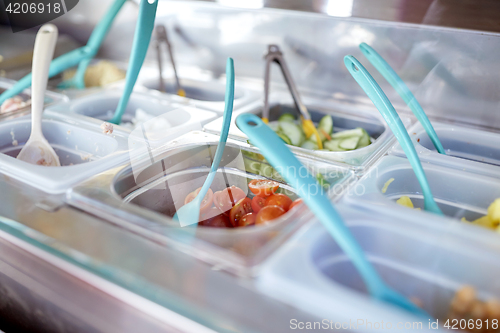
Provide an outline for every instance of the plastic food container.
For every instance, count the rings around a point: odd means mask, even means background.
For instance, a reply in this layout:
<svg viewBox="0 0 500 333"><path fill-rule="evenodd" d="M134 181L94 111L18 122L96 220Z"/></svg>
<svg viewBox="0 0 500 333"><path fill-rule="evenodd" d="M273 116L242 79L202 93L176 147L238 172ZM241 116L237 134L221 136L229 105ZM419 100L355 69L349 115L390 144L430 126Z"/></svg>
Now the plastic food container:
<svg viewBox="0 0 500 333"><path fill-rule="evenodd" d="M66 119L57 115L50 115L44 114L42 125L43 134L59 156L62 167L48 167L30 164L16 159L18 154L30 136L31 130L31 118L26 116L2 122L0 126L0 161L3 173L46 192L53 193L63 192L73 185L95 174L110 168L117 163L123 163L127 158L130 143L126 133L117 130L111 135L104 134L97 124Z"/></svg>
<svg viewBox="0 0 500 333"><path fill-rule="evenodd" d="M289 212L268 225L229 229L222 229L198 226L197 228L181 228L178 223L171 218L182 205L187 194L202 186L210 169L219 137L201 132L191 132L145 157L102 174L81 184L73 189L69 197L70 204L130 229L156 241L175 246L203 260L234 273L244 275L253 274L260 262L277 248L296 230L307 221L310 213L305 206ZM228 186L235 185L248 192L248 181L262 177L246 170L245 153L253 150L228 142L216 177L211 187L214 192ZM341 195L353 177L352 172L339 166L308 163L309 170L320 170L325 178L331 184L329 195L334 199ZM293 190L282 182L279 188L292 198L296 197Z"/></svg>
<svg viewBox="0 0 500 333"><path fill-rule="evenodd" d="M437 203L445 215L459 220L463 217L470 221L485 215L488 207L495 199L500 197L500 180L459 170L461 161L456 159L456 170L428 163L422 163L433 194ZM407 158L392 156L385 156L357 183L351 195L344 197L347 202L357 205L362 204L378 210L393 210L420 215L423 220L434 214L426 212L419 212L399 205L395 201L404 195L410 197L415 207L423 208L423 199L420 186ZM385 183L393 178L395 180L388 185L386 192L381 193ZM480 227L472 226L474 230Z"/></svg>
<svg viewBox="0 0 500 333"><path fill-rule="evenodd" d="M56 93L50 91L46 91L44 105L46 107L55 104L68 101L68 98L64 95ZM0 121L17 117L24 115L31 112L31 105L24 106L25 107L0 114ZM12 87L17 82L15 81L4 78L0 78L0 94ZM22 93L18 95L25 102L31 99L31 89L25 89Z"/></svg>
<svg viewBox="0 0 500 333"><path fill-rule="evenodd" d="M122 124L117 127L126 132L136 132L134 136L153 141L165 141L181 135L192 130L200 130L204 124L218 117L217 113L172 102L160 97L155 97L135 92L131 96L122 119ZM112 118L121 97L122 91L115 90L103 90L98 93L86 96L50 107L47 111L65 115L71 114L71 117L100 124ZM143 123L143 129L138 125ZM95 119L102 120L97 123Z"/></svg>
<svg viewBox="0 0 500 333"><path fill-rule="evenodd" d="M458 228L456 222L448 218L428 216L426 220L409 214L403 220L398 214L382 213L376 215L362 210L339 205L339 211L367 255L368 259L386 282L404 295L421 303L423 308L442 325L447 315L450 302L457 290L466 284L475 287L481 300L500 297L500 285L493 282L500 272L499 245L497 236L487 232L477 235L471 235ZM389 330L397 328L398 323L411 323L403 330L416 332L429 330L429 322L425 318L420 328L416 323L422 320L391 305L373 300L368 295L364 284L351 262L322 226L317 222L306 231L298 234L263 266L259 286L260 290L291 305L336 323L346 323L357 331L372 332L384 322L384 329Z"/></svg>
<svg viewBox="0 0 500 333"><path fill-rule="evenodd" d="M195 79L184 76L180 77L180 84L186 93L185 97L177 96L177 88L173 76L164 76L164 80L166 92L159 92L159 78L157 69L144 68L141 72L136 85L138 90L145 88L148 93L157 96L163 96L168 98L173 102L184 104L192 105L216 112L223 113L224 109L225 91L225 79L215 80L205 77L202 75ZM251 88L247 88L238 81L235 83L235 90L233 107L236 109L248 104L259 98L259 94Z"/></svg>
<svg viewBox="0 0 500 333"><path fill-rule="evenodd" d="M500 133L490 132L477 128L471 128L458 125L437 122L433 122L433 126L445 150L447 155L438 154L432 142L420 123L415 124L409 131L410 136L412 139L421 159L429 162L476 173L496 177L500 177L499 169L500 163L500 148L498 144L500 141ZM395 144L393 151L394 154L404 156L404 153L399 144Z"/></svg>
<svg viewBox="0 0 500 333"><path fill-rule="evenodd" d="M376 109L368 109L353 105L343 104L328 101L305 97L303 101L308 108L312 118L313 122L317 123L325 114L332 115L334 127L334 132L361 127L366 130L374 141L368 146L357 150L341 152L316 151L288 145L289 147L296 155L311 156L326 160L341 162L351 165L357 170L363 170L380 156L385 153L389 146L395 138ZM270 96L270 117L269 121L276 121L282 113L291 113L299 117L298 110L294 107L290 97L286 94L282 93L278 93ZM229 134L231 138L247 141L246 135L238 129L233 120L241 113L252 113L262 116L262 103L255 103L237 111L233 114L233 118ZM212 133L220 133L220 128L222 128L222 120L218 119L206 125L205 130ZM407 127L410 123L410 119L403 116L402 119Z"/></svg>

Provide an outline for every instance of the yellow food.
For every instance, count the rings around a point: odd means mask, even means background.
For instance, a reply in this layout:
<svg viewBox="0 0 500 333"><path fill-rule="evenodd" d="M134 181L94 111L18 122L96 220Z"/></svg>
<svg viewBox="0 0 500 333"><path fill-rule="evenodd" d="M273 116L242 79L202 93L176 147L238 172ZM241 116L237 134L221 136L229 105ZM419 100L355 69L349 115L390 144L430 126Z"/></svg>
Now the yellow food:
<svg viewBox="0 0 500 333"><path fill-rule="evenodd" d="M411 200L408 196L403 196L395 202L403 206L409 207L410 208L414 208L414 206Z"/></svg>
<svg viewBox="0 0 500 333"><path fill-rule="evenodd" d="M389 179L386 183L385 183L383 188L381 190L382 193L385 194L389 185L394 181L394 178ZM410 199L407 197L406 197L406 198ZM410 201L411 203L411 200Z"/></svg>
<svg viewBox="0 0 500 333"><path fill-rule="evenodd" d="M85 73L84 82L86 87L97 87L104 86L111 83L122 80L126 77L125 72L120 69L114 64L108 61L101 61L96 64L88 67ZM77 70L68 70L63 73L63 79L68 80L72 78L75 74Z"/></svg>

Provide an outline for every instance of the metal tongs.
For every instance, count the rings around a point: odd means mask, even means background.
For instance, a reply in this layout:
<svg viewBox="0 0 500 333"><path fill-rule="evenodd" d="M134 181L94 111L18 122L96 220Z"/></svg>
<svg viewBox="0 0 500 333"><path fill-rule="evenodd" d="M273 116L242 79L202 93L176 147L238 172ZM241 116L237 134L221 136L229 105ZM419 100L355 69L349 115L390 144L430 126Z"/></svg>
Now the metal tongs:
<svg viewBox="0 0 500 333"><path fill-rule="evenodd" d="M185 91L181 87L174 59L171 45L168 38L166 29L164 25L156 25L155 30L156 37L155 44L157 52L158 61L159 79L159 89L162 93L166 91L162 71L163 70L162 59L161 44L165 43L167 51L168 51L175 77L177 90L177 94L180 96L185 97L186 95Z"/></svg>
<svg viewBox="0 0 500 333"><path fill-rule="evenodd" d="M322 141L317 130L312 121L309 113L306 107L301 100L297 89L284 59L283 54L277 45L272 44L268 46L268 51L264 57L266 62L264 81L264 107L262 120L267 124L269 121L269 96L270 74L270 67L272 62L277 63L280 67L297 109L298 109L301 115L302 126L307 138L309 138L313 135L315 135L319 149L323 149L322 145Z"/></svg>

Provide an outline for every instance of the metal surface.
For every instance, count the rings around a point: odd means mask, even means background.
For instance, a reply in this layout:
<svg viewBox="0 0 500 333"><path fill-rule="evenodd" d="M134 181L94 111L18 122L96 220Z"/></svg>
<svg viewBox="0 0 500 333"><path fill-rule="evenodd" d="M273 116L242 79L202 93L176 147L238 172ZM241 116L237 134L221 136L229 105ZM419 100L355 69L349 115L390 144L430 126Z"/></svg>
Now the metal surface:
<svg viewBox="0 0 500 333"><path fill-rule="evenodd" d="M270 74L270 69L271 63L276 63L280 68L288 88L291 94L296 107L300 112L303 117L307 120L311 120L311 117L307 109L300 99L300 96L296 87L282 53L277 45L268 45L268 51L264 57L266 62L265 68L264 81L264 107L262 117L269 120L269 108Z"/></svg>
<svg viewBox="0 0 500 333"><path fill-rule="evenodd" d="M159 92L165 92L165 85L163 79L163 75L162 56L161 47L162 43L165 43L166 48L169 54L169 58L171 62L176 84L177 91L179 91L181 88L176 66L172 50L172 47L169 41L167 33L165 26L161 25L157 25L155 28L155 32L156 36L155 44L157 51L158 62L159 78Z"/></svg>

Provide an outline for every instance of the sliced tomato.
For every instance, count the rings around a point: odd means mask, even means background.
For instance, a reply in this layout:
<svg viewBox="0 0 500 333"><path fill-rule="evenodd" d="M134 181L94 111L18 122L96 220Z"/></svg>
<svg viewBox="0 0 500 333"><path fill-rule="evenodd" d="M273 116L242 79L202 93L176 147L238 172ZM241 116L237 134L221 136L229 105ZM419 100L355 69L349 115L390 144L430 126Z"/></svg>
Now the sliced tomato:
<svg viewBox="0 0 500 333"><path fill-rule="evenodd" d="M202 213L206 211L212 207L213 199L213 191L209 188L206 195L205 196L200 205L200 213ZM196 190L192 192L187 195L184 201L184 205L194 200L195 197L197 196L201 189L201 187Z"/></svg>
<svg viewBox="0 0 500 333"><path fill-rule="evenodd" d="M245 192L240 188L235 186L231 186L221 191L216 192L214 196L214 203L217 208L223 213L227 214L230 209L240 200L246 197Z"/></svg>
<svg viewBox="0 0 500 333"><path fill-rule="evenodd" d="M284 209L286 213L289 209L290 205L292 204L292 201L287 195L279 193L278 194L274 194L270 196L266 199L265 206L278 206Z"/></svg>
<svg viewBox="0 0 500 333"><path fill-rule="evenodd" d="M279 187L279 183L275 181L266 179L253 179L248 185L249 188L251 192L258 196L265 197L272 195Z"/></svg>
<svg viewBox="0 0 500 333"><path fill-rule="evenodd" d="M301 198L299 198L294 201L292 203L289 208L290 211L293 207L294 207L299 205L303 203L303 199Z"/></svg>
<svg viewBox="0 0 500 333"><path fill-rule="evenodd" d="M279 217L284 214L285 214L285 210L282 207L278 206L272 205L270 206L266 206L260 210L257 214L255 224L258 225L266 224L269 221L271 221Z"/></svg>
<svg viewBox="0 0 500 333"><path fill-rule="evenodd" d="M246 197L238 201L234 207L232 207L229 215L229 219L233 226L238 226L239 220L246 214L252 212L251 201L252 200L247 197Z"/></svg>
<svg viewBox="0 0 500 333"><path fill-rule="evenodd" d="M228 217L222 214L221 213L217 208L213 207L211 207L211 208L200 216L202 220L199 224L201 226L211 227L226 228L230 228L233 226L232 225L229 221Z"/></svg>
<svg viewBox="0 0 500 333"><path fill-rule="evenodd" d="M251 202L252 208L254 213L258 213L265 205L265 203L266 199L262 197L258 196L255 196L252 200L252 204Z"/></svg>
<svg viewBox="0 0 500 333"><path fill-rule="evenodd" d="M241 217L238 223L238 227L244 227L252 225L254 225L256 221L256 215L258 215L254 212L250 212Z"/></svg>

